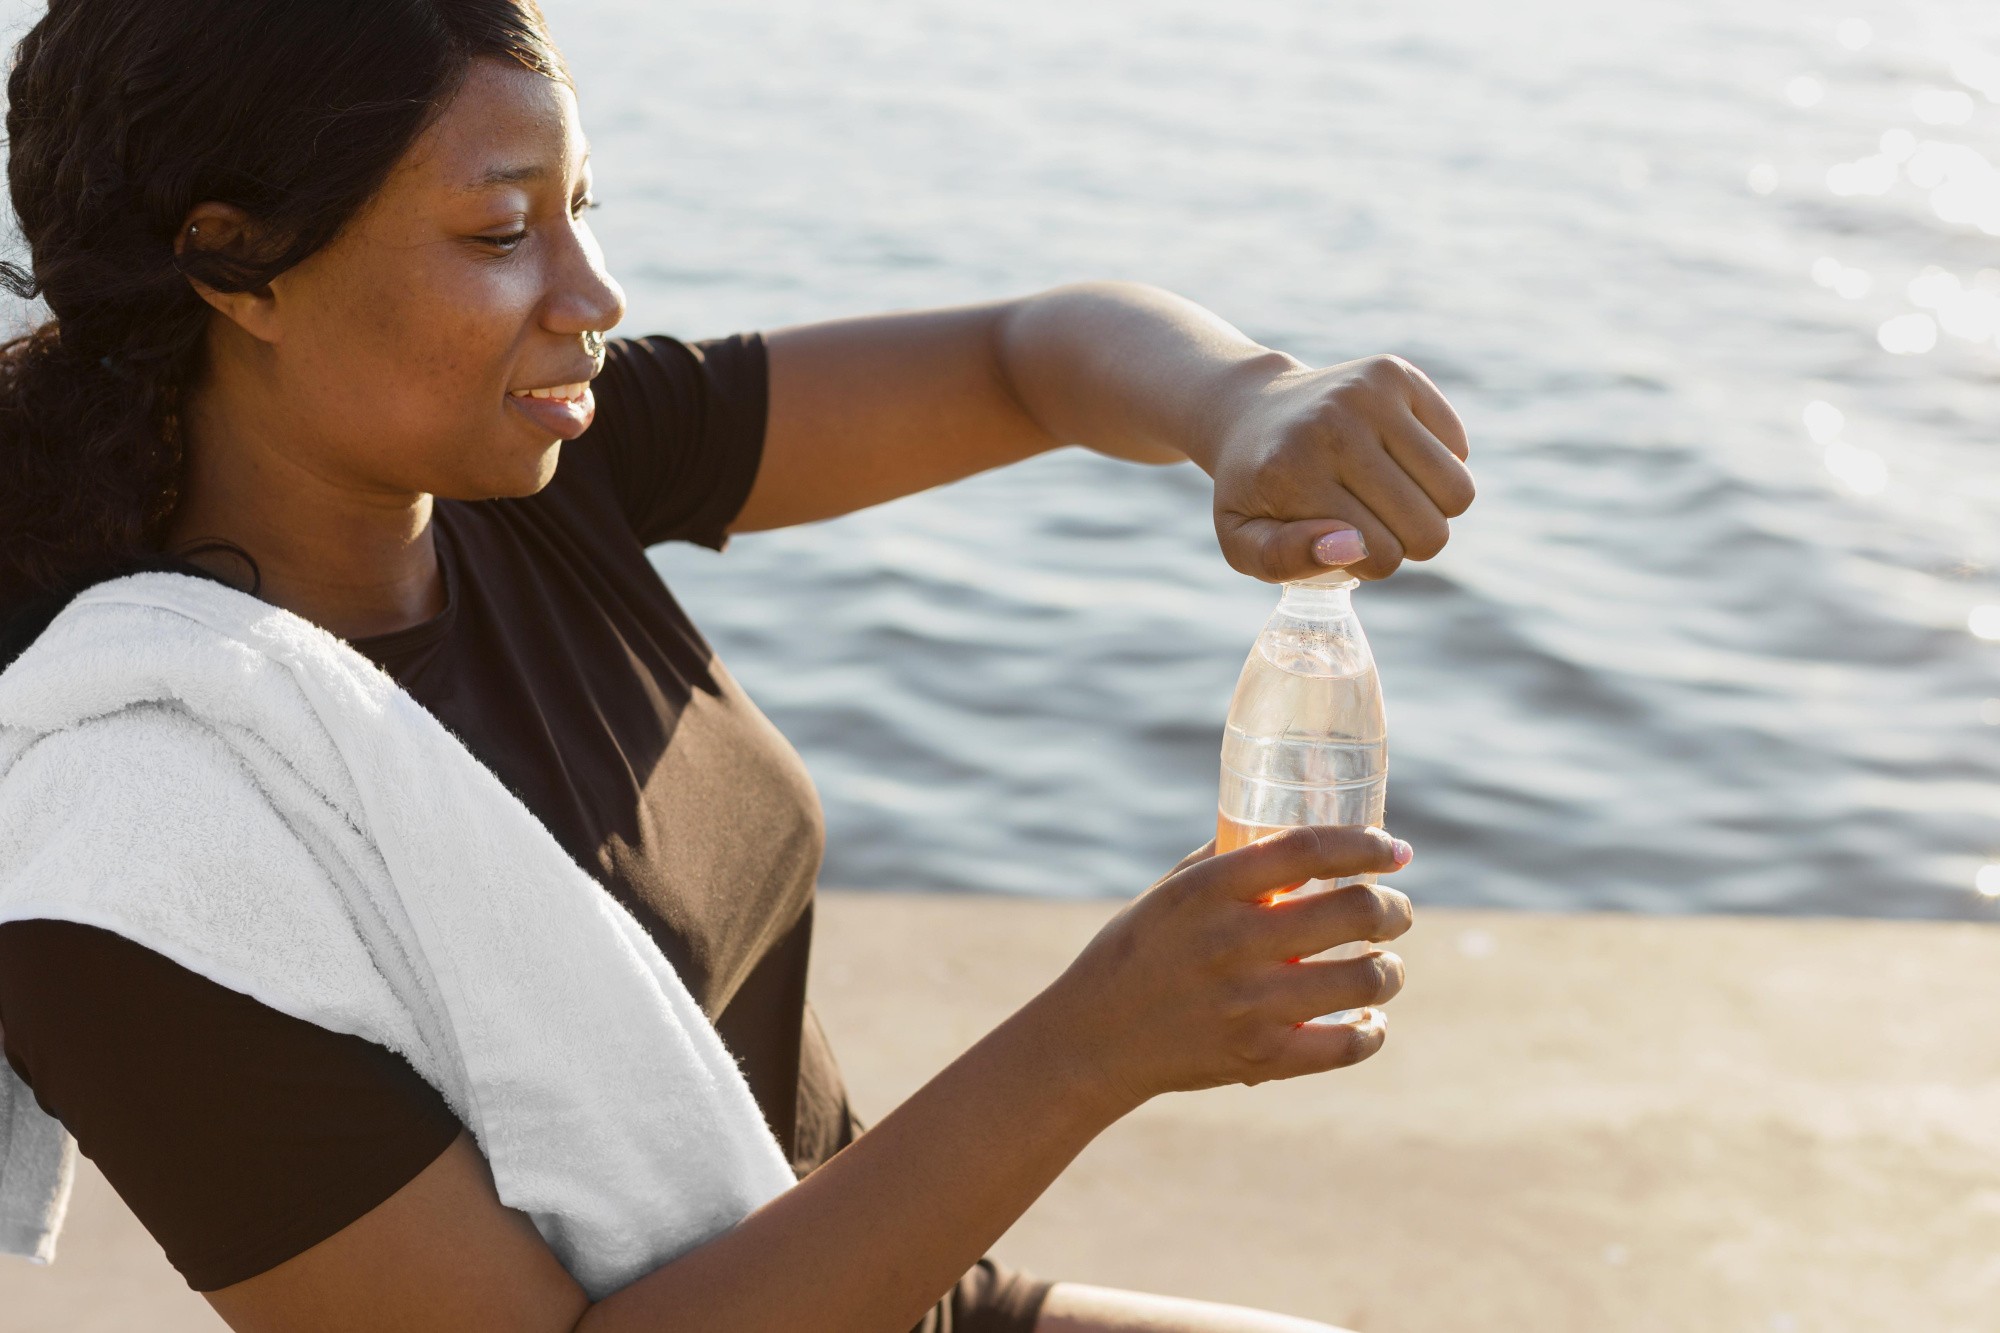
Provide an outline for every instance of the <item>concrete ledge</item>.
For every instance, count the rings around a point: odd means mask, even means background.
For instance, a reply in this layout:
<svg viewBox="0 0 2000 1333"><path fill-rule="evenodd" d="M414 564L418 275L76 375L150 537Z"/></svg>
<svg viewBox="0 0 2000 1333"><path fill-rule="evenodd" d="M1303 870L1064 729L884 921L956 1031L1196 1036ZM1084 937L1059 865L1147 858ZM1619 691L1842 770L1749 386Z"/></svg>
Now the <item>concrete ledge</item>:
<svg viewBox="0 0 2000 1333"><path fill-rule="evenodd" d="M1537 1333L1902 1333L2000 1328L2000 930L1975 925L1759 919L1539 916L1425 910L1404 946L1411 985L1392 1007L1390 1047L1364 1067L1314 1080L1162 1098L1103 1136L1001 1244L999 1253L1042 1274L1257 1304L1383 1333L1517 1329ZM1060 970L1116 905L831 892L824 896L813 993L865 1115L882 1114ZM85 1171L54 1267L0 1260L0 1333L214 1333L223 1326L182 1282L93 1169Z"/></svg>
<svg viewBox="0 0 2000 1333"><path fill-rule="evenodd" d="M997 1248L1040 1274L1274 1307L1376 1333L1639 1333L1877 1333L2000 1329L2000 930L1974 925L1779 919L1529 915L1420 910L1417 928L1401 945L1410 984L1390 1008L1390 1044L1366 1065L1314 1079L1161 1098L1099 1139ZM825 905L815 997L865 1114L880 1114L1062 968L1114 906L837 894Z"/></svg>

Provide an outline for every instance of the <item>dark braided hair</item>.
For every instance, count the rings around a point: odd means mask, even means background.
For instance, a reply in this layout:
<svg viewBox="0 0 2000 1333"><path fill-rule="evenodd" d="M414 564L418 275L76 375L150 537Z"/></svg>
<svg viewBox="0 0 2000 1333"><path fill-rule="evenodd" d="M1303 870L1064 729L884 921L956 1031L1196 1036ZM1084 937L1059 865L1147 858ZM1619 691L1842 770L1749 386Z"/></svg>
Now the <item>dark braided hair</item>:
<svg viewBox="0 0 2000 1333"><path fill-rule="evenodd" d="M458 90L475 56L503 56L549 78L570 82L535 0L56 0L17 46L7 87L8 184L31 262L0 264L0 284L21 298L43 297L53 318L0 347L0 614L11 603L65 597L89 583L139 568L194 567L160 549L179 500L184 454L181 403L201 372L210 310L188 279L224 292L256 291L327 244L378 189L400 157ZM188 211L206 201L237 205L252 218L257 244L225 253L174 244Z"/></svg>

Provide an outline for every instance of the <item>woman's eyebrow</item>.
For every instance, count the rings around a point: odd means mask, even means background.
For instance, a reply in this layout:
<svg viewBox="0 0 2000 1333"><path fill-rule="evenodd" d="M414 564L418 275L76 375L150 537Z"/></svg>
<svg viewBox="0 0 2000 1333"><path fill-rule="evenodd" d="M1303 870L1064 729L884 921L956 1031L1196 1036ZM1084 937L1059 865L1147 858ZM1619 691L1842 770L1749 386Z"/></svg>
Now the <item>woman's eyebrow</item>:
<svg viewBox="0 0 2000 1333"><path fill-rule="evenodd" d="M553 174L551 166L546 162L535 162L516 165L491 167L478 177L468 189L476 190L543 179ZM586 151L579 165L579 171L589 163L590 153Z"/></svg>

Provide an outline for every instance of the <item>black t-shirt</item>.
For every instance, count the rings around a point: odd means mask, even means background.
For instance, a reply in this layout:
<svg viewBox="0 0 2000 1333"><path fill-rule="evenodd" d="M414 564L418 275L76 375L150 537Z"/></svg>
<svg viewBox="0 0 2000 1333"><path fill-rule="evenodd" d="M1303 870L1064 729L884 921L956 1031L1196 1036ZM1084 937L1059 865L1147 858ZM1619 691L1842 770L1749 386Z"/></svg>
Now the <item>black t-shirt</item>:
<svg viewBox="0 0 2000 1333"><path fill-rule="evenodd" d="M801 1175L830 1158L855 1132L841 1079L805 999L814 884L824 841L820 807L799 756L743 693L686 616L644 554L648 544L684 539L721 550L760 463L768 379L762 338L752 335L691 345L664 337L610 342L591 429L563 447L553 480L533 497L436 502L432 519L447 603L429 622L353 642L487 763L583 867L648 929L741 1064L758 1104ZM0 923L0 1019L6 1058L100 1168L195 1290L215 1290L274 1267L364 1215L434 1160L462 1128L439 1094L392 1051L282 1014L106 930L58 920ZM1045 1285L982 1264L924 1327L1028 1331Z"/></svg>

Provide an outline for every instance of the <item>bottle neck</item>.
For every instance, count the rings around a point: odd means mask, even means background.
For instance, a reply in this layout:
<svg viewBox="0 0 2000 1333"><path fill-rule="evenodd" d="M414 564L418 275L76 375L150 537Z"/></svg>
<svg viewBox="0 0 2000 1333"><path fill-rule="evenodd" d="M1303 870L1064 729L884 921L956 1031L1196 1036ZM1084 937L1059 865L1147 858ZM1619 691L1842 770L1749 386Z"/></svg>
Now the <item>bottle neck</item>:
<svg viewBox="0 0 2000 1333"><path fill-rule="evenodd" d="M1343 570L1336 569L1312 579L1284 583L1278 610L1281 614L1311 620L1341 618L1352 614L1351 592L1360 582Z"/></svg>

